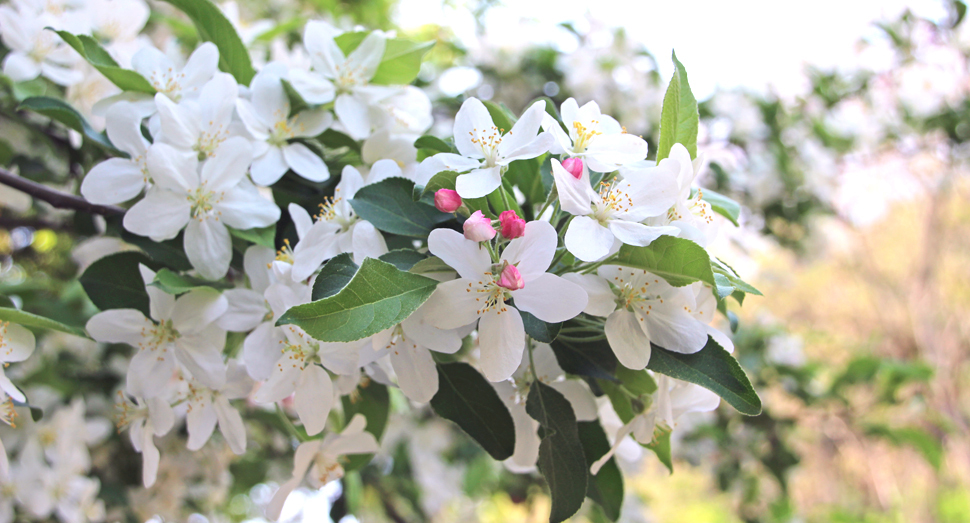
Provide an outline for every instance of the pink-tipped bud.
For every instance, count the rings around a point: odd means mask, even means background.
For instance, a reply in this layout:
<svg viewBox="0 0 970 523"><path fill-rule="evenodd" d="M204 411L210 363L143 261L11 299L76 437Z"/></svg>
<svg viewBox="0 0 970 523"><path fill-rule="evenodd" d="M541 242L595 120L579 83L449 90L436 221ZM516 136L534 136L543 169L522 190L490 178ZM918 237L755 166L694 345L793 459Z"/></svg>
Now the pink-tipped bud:
<svg viewBox="0 0 970 523"><path fill-rule="evenodd" d="M435 206L439 211L447 213L452 213L462 206L462 200L456 191L448 189L440 189L435 193L434 198Z"/></svg>
<svg viewBox="0 0 970 523"><path fill-rule="evenodd" d="M463 223L463 229L465 238L476 242L481 242L490 240L495 237L496 232L491 223L491 220L483 215L481 210L475 212Z"/></svg>
<svg viewBox="0 0 970 523"><path fill-rule="evenodd" d="M583 169L583 161L579 158L572 157L563 161L562 164L563 168L573 176L574 178L579 179L582 177Z"/></svg>
<svg viewBox="0 0 970 523"><path fill-rule="evenodd" d="M513 239L523 236L526 224L525 220L519 217L514 210L508 210L501 213L499 217L500 222L501 234L507 239Z"/></svg>
<svg viewBox="0 0 970 523"><path fill-rule="evenodd" d="M514 265L506 264L502 271L497 285L512 291L524 288L524 281L519 271Z"/></svg>

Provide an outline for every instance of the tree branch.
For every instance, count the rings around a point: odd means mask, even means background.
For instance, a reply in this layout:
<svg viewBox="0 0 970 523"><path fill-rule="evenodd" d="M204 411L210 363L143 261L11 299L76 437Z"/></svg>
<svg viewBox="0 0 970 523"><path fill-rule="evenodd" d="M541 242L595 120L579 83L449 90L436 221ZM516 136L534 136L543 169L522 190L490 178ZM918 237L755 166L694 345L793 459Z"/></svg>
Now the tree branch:
<svg viewBox="0 0 970 523"><path fill-rule="evenodd" d="M80 197L60 192L43 185L15 175L7 170L0 168L0 183L21 191L33 197L46 202L54 207L62 209L71 209L88 213L107 216L125 214L125 208L109 205L98 205L90 203Z"/></svg>

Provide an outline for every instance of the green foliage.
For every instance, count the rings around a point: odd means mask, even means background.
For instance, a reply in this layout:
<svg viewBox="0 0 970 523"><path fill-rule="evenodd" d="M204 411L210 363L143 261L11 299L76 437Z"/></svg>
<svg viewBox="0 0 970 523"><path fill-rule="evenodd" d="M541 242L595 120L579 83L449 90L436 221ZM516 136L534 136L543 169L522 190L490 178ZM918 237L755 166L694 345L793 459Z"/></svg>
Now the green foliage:
<svg viewBox="0 0 970 523"><path fill-rule="evenodd" d="M400 85L409 84L417 77L423 57L434 46L435 42L416 42L399 38L390 38L386 40L384 54L376 72L370 83L377 85ZM348 32L335 37L335 41L343 53L347 55L359 46L369 33L363 32Z"/></svg>
<svg viewBox="0 0 970 523"><path fill-rule="evenodd" d="M377 333L403 321L430 297L438 282L429 278L400 270L388 263L372 258L367 258L344 288L332 296L291 308L277 321L277 325L293 324L302 328L315 339L326 342L346 342L358 340Z"/></svg>
<svg viewBox="0 0 970 523"><path fill-rule="evenodd" d="M412 249L394 249L380 256L379 259L393 265L403 271L409 271L418 263L426 259L427 255L418 252Z"/></svg>
<svg viewBox="0 0 970 523"><path fill-rule="evenodd" d="M552 343L558 335L562 327L562 323L548 323L540 320L530 313L522 311L520 311L526 334L534 340L544 343Z"/></svg>
<svg viewBox="0 0 970 523"><path fill-rule="evenodd" d="M343 253L331 259L325 264L314 282L311 296L313 301L320 300L334 295L344 288L352 280L359 267L353 261L351 253Z"/></svg>
<svg viewBox="0 0 970 523"><path fill-rule="evenodd" d="M68 44L73 48L90 64L114 84L123 90L146 93L152 95L156 94L156 89L145 78L135 71L122 68L96 40L90 36L81 34L75 35L67 31L55 31Z"/></svg>
<svg viewBox="0 0 970 523"><path fill-rule="evenodd" d="M608 519L612 521L618 521L624 494L624 486L622 474L613 457L603 465L595 476L590 474L587 481L587 490L586 495L600 506ZM603 429L597 421L578 422L577 429L587 464L591 464L606 454L611 447Z"/></svg>
<svg viewBox="0 0 970 523"><path fill-rule="evenodd" d="M614 380L613 375L619 365L613 351L606 340L584 341L565 340L560 338L553 341L551 347L561 368L566 372L571 374L607 380ZM566 322L563 326L568 327L574 323Z"/></svg>
<svg viewBox="0 0 970 523"><path fill-rule="evenodd" d="M151 285L161 289L168 294L179 295L201 287L208 287L220 289L227 289L233 286L227 282L219 281L211 281L199 278L177 274L166 268L161 268L156 274L155 278Z"/></svg>
<svg viewBox="0 0 970 523"><path fill-rule="evenodd" d="M438 415L455 423L497 461L509 458L513 453L515 445L515 430L511 414L494 389L484 377L467 363L455 363L437 364L439 389L429 403Z"/></svg>
<svg viewBox="0 0 970 523"><path fill-rule="evenodd" d="M514 115L504 105L500 105L490 101L484 100L482 102L488 111L492 119L494 126L503 134L510 131L516 119Z"/></svg>
<svg viewBox="0 0 970 523"><path fill-rule="evenodd" d="M421 201L414 201L412 197L414 183L404 178L393 177L361 188L350 201L351 206L360 217L370 222L379 230L390 233L419 238L425 238L438 224L452 219L452 215L440 212L433 206Z"/></svg>
<svg viewBox="0 0 970 523"><path fill-rule="evenodd" d="M0 308L0 321L15 323L30 328L58 331L82 337L88 337L83 329L79 327L74 327L48 318L10 307L4 306Z"/></svg>
<svg viewBox="0 0 970 523"><path fill-rule="evenodd" d="M227 227L231 235L260 246L275 250L275 244L276 226L272 225L267 227L242 230Z"/></svg>
<svg viewBox="0 0 970 523"><path fill-rule="evenodd" d="M134 252L121 252L106 256L92 263L79 277L80 282L91 301L101 310L118 309L135 309L141 311L146 317L150 316L148 295L138 267L140 263L154 270L162 268L142 253Z"/></svg>
<svg viewBox="0 0 970 523"><path fill-rule="evenodd" d="M716 343L713 339L709 338L706 346L699 352L692 354L683 354L670 351L652 344L651 357L647 369L681 380L697 384L714 392L743 414L754 416L759 414L762 409L761 401L744 372L735 358Z"/></svg>
<svg viewBox="0 0 970 523"><path fill-rule="evenodd" d="M121 155L125 154L115 149L108 138L102 133L95 130L79 112L64 101L58 99L46 97L31 97L24 100L18 105L17 110L30 110L53 119L82 134L86 139L90 140L109 151Z"/></svg>
<svg viewBox="0 0 970 523"><path fill-rule="evenodd" d="M672 429L657 427L654 433L654 440L644 446L653 451L658 458L667 468L673 474L673 467L671 451L671 442L670 440Z"/></svg>
<svg viewBox="0 0 970 523"><path fill-rule="evenodd" d="M906 427L894 428L884 425L873 424L865 428L866 435L881 437L897 446L908 445L920 452L929 464L939 471L942 465L944 452L942 441L928 431L918 427Z"/></svg>
<svg viewBox="0 0 970 523"><path fill-rule="evenodd" d="M745 294L763 295L760 291L748 283L743 281L732 268L719 259L715 258L711 260L711 266L714 274L716 294L719 299L723 299L737 292ZM743 300L738 299L739 303Z"/></svg>
<svg viewBox="0 0 970 523"><path fill-rule="evenodd" d="M660 130L657 158L658 163L669 156L670 150L675 143L680 143L685 146L692 159L697 157L697 134L699 126L699 119L697 102L690 89L685 68L678 60L675 53L672 53L672 60L675 67L674 73L664 97L661 115Z"/></svg>
<svg viewBox="0 0 970 523"><path fill-rule="evenodd" d="M569 401L556 390L540 381L533 381L526 403L526 412L540 424L543 432L539 450L538 468L549 486L552 503L550 523L558 523L567 519L578 511L587 492L588 470L583 446L580 441L576 418Z"/></svg>
<svg viewBox="0 0 970 523"><path fill-rule="evenodd" d="M183 12L191 19L195 26L201 39L215 44L219 51L219 67L222 71L232 74L238 83L244 85L249 85L256 72L251 62L249 52L236 32L231 23L211 0L164 0Z"/></svg>
<svg viewBox="0 0 970 523"><path fill-rule="evenodd" d="M310 104L304 100L302 96L292 85L287 79L281 79L280 81L289 104L289 112L288 117L292 117L301 112L310 108Z"/></svg>
<svg viewBox="0 0 970 523"><path fill-rule="evenodd" d="M715 286L714 275L712 271L710 257L704 248L689 240L670 236L661 236L645 247L623 245L617 255L616 264L644 270L663 278L672 286L683 287L697 280Z"/></svg>

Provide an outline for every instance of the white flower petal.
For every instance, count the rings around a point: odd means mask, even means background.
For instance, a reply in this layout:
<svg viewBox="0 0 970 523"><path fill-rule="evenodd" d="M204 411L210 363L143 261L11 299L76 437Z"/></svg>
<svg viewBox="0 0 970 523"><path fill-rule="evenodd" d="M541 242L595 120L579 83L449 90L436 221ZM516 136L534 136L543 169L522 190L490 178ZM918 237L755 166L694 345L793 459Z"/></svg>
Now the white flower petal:
<svg viewBox="0 0 970 523"><path fill-rule="evenodd" d="M474 289L469 291L469 280L460 279L446 282L439 284L432 295L424 305L426 316L434 326L444 329L452 329L462 327L476 321L480 315L478 311L484 307L484 299Z"/></svg>
<svg viewBox="0 0 970 523"><path fill-rule="evenodd" d="M145 317L142 312L132 309L114 309L98 313L89 319L86 325L86 330L95 340L104 343L125 343L137 347L144 339L143 332L154 327L153 323Z"/></svg>
<svg viewBox="0 0 970 523"><path fill-rule="evenodd" d="M281 148L277 147L269 147L264 154L254 159L251 168L251 176L254 183L263 186L268 186L273 184L281 178L286 173L289 168Z"/></svg>
<svg viewBox="0 0 970 523"><path fill-rule="evenodd" d="M546 135L544 148L533 156L522 156L526 151L535 147L534 143L538 134L545 115L545 101L539 100L531 105L513 125L503 137L497 151L502 158L531 158L548 151L555 141L551 134Z"/></svg>
<svg viewBox="0 0 970 523"><path fill-rule="evenodd" d="M249 289L238 288L227 290L223 293L228 302L229 306L225 313L218 320L218 325L223 329L234 332L247 332L255 328L263 322L268 311L268 307L262 294Z"/></svg>
<svg viewBox="0 0 970 523"><path fill-rule="evenodd" d="M463 157L479 159L484 158L483 149L481 145L472 141L498 132L488 111L482 102L476 98L467 98L462 104L455 117L454 130L455 146Z"/></svg>
<svg viewBox="0 0 970 523"><path fill-rule="evenodd" d="M216 73L219 59L219 55L218 48L212 42L204 42L191 54L185 65L182 69L182 78L181 80L183 87L188 87L200 85L210 79Z"/></svg>
<svg viewBox="0 0 970 523"><path fill-rule="evenodd" d="M231 239L228 231L222 223L211 218L190 220L186 228L183 242L187 257L194 268L205 278L212 280L222 279L228 270L232 255Z"/></svg>
<svg viewBox="0 0 970 523"><path fill-rule="evenodd" d="M546 272L550 265L554 256L558 241L556 230L548 222L538 221L527 222L523 236L509 242L502 254L501 259L515 265L526 283Z"/></svg>
<svg viewBox="0 0 970 523"><path fill-rule="evenodd" d="M520 363L525 345L525 332L521 317L517 310L513 307L506 307L504 312L496 307L482 315L479 325L480 363L483 373L488 380L494 382L510 378Z"/></svg>
<svg viewBox="0 0 970 523"><path fill-rule="evenodd" d="M630 369L637 370L645 368L649 361L651 353L650 341L639 324L638 318L632 312L625 310L617 310L608 317L605 326L605 334L610 345L621 364Z"/></svg>
<svg viewBox="0 0 970 523"><path fill-rule="evenodd" d="M268 379L277 368L275 364L280 358L280 343L287 340L280 329L274 326L272 322L265 322L256 327L245 339L243 343L243 360L246 365L247 373L255 380L264 381Z"/></svg>
<svg viewBox="0 0 970 523"><path fill-rule="evenodd" d="M176 300L174 310L171 317L173 325L182 335L197 333L207 328L225 313L229 307L227 298L218 291L208 287L200 287L180 296Z"/></svg>
<svg viewBox="0 0 970 523"><path fill-rule="evenodd" d="M214 406L220 430L227 442L231 450L238 455L245 453L246 449L246 433L242 418L239 412L231 406L227 398L221 395L214 399Z"/></svg>
<svg viewBox="0 0 970 523"><path fill-rule="evenodd" d="M591 274L566 273L562 277L567 280L580 286L586 291L588 298L588 302L586 307L582 312L595 316L605 317L612 313L616 308L616 297L607 281L601 277Z"/></svg>
<svg viewBox="0 0 970 523"><path fill-rule="evenodd" d="M191 374L196 379L208 387L214 389L219 389L224 386L226 378L226 366L223 360L222 353L225 343L225 331L214 325L194 335L184 335L175 342L175 354L179 361Z"/></svg>
<svg viewBox="0 0 970 523"><path fill-rule="evenodd" d="M420 403L426 403L434 396L438 389L438 378L434 360L427 349L415 345L405 338L405 346L393 347L390 353L390 360L398 379L398 385L407 397L413 401Z"/></svg>
<svg viewBox="0 0 970 523"><path fill-rule="evenodd" d="M162 132L160 139L165 143L170 144L182 150L191 151L198 141L202 131L200 127L201 122L195 104L185 105L177 105L163 93L156 93L155 100Z"/></svg>
<svg viewBox="0 0 970 523"><path fill-rule="evenodd" d="M363 261L365 257L377 258L389 251L382 235L370 222L360 221L354 225L351 235L352 245L352 251L354 255L354 260L359 266Z"/></svg>
<svg viewBox="0 0 970 523"><path fill-rule="evenodd" d="M595 421L598 417L598 410L594 396L586 384L579 380L567 380L563 381L550 383L549 386L555 389L563 395L570 402L577 420L578 421Z"/></svg>
<svg viewBox="0 0 970 523"><path fill-rule="evenodd" d="M577 216L583 216L592 213L591 203L597 196L591 187L588 177L588 173L584 168L584 174L579 180L572 176L561 164L557 159L553 158L551 162L552 173L555 181L561 207L565 211Z"/></svg>
<svg viewBox="0 0 970 523"><path fill-rule="evenodd" d="M281 212L275 203L262 196L256 187L247 180L243 179L237 186L225 193L221 200L214 205L215 209L221 214L220 218L227 226L242 230L269 226L275 224L281 216Z"/></svg>
<svg viewBox="0 0 970 523"><path fill-rule="evenodd" d="M307 147L301 143L294 142L281 147L282 154L286 163L291 169L302 177L313 182L321 182L329 179L330 175L328 168L324 161Z"/></svg>
<svg viewBox="0 0 970 523"><path fill-rule="evenodd" d="M164 143L155 143L148 150L146 154L146 165L154 183L162 187L176 192L189 191L194 191L199 184L199 178L197 172L198 160L195 153L185 151Z"/></svg>
<svg viewBox="0 0 970 523"><path fill-rule="evenodd" d="M145 187L145 175L139 165L129 160L121 158L110 158L94 166L83 179L80 189L82 195L89 202L102 205L111 205L120 203L130 200L138 195Z"/></svg>
<svg viewBox="0 0 970 523"><path fill-rule="evenodd" d="M250 142L238 135L224 140L216 149L214 155L202 165L200 176L202 183L207 183L207 189L214 192L227 191L236 186L245 175L250 165L253 161Z"/></svg>
<svg viewBox="0 0 970 523"><path fill-rule="evenodd" d="M675 236L681 231L676 227L664 226L653 227L631 221L617 220L609 220L609 230L617 239L626 244L636 246L647 246L662 235Z"/></svg>
<svg viewBox="0 0 970 523"><path fill-rule="evenodd" d="M208 397L199 402L196 401L190 402L190 408L186 415L186 423L188 434L187 449L193 451L201 449L209 439L214 430L218 420L215 411L211 402L211 394L207 394Z"/></svg>
<svg viewBox="0 0 970 523"><path fill-rule="evenodd" d="M360 79L365 80L369 80L374 76L383 57L386 44L384 34L378 31L374 31L367 35L361 43L347 57L347 61L355 70Z"/></svg>
<svg viewBox="0 0 970 523"><path fill-rule="evenodd" d="M309 365L302 372L296 386L294 401L294 406L309 436L318 434L323 431L334 399L333 386L329 375L326 370L316 365Z"/></svg>
<svg viewBox="0 0 970 523"><path fill-rule="evenodd" d="M349 135L356 140L360 140L365 138L370 134L372 126L369 116L368 102L352 94L339 94L334 103L334 111L340 122L344 127Z"/></svg>
<svg viewBox="0 0 970 523"><path fill-rule="evenodd" d="M637 315L644 320L642 324L651 342L667 350L687 354L698 352L706 345L708 337L706 325L698 321L687 312L673 304L670 308L661 308L655 307L647 317Z"/></svg>
<svg viewBox="0 0 970 523"><path fill-rule="evenodd" d="M615 237L610 228L605 227L595 220L587 216L575 216L569 224L564 239L566 249L577 258L585 262L592 262L600 260L608 255L614 243Z"/></svg>
<svg viewBox="0 0 970 523"><path fill-rule="evenodd" d="M105 131L114 146L130 155L132 159L145 155L148 145L146 140L141 134L141 128L142 114L134 104L125 101L121 101L112 105L105 113Z"/></svg>
<svg viewBox="0 0 970 523"><path fill-rule="evenodd" d="M290 203L288 207L288 211L296 229L298 237L302 239L308 232L313 225L313 220L304 208L294 203Z"/></svg>
<svg viewBox="0 0 970 523"><path fill-rule="evenodd" d="M555 275L546 273L528 281L524 288L511 292L516 308L532 314L540 320L553 323L565 321L574 317L581 313L586 306L588 301L586 291L578 285Z"/></svg>
<svg viewBox="0 0 970 523"><path fill-rule="evenodd" d="M622 166L645 159L648 153L648 143L636 135L622 133L620 134L602 134L594 136L586 147L585 156L590 168L599 172L611 172Z"/></svg>
<svg viewBox="0 0 970 523"><path fill-rule="evenodd" d="M172 378L175 367L175 359L168 344L155 348L143 348L136 353L130 361L127 376L126 387L129 394L137 397L150 398L158 396L166 392L169 383Z"/></svg>
<svg viewBox="0 0 970 523"><path fill-rule="evenodd" d="M428 243L429 251L455 270L463 278L476 281L482 278L485 272L490 270L491 260L487 251L479 243L466 239L461 233L448 229L435 229L429 234Z"/></svg>

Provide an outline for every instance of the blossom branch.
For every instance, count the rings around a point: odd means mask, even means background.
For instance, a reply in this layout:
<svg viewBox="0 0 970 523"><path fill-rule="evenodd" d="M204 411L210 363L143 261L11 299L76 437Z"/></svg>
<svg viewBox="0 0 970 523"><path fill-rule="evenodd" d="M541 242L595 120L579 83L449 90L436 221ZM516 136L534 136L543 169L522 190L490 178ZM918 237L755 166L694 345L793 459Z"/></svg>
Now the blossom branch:
<svg viewBox="0 0 970 523"><path fill-rule="evenodd" d="M126 210L118 206L93 204L80 197L60 192L41 184L15 175L7 170L0 168L0 184L6 185L48 203L56 208L65 209L71 209L79 211L107 216L124 214Z"/></svg>

